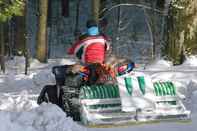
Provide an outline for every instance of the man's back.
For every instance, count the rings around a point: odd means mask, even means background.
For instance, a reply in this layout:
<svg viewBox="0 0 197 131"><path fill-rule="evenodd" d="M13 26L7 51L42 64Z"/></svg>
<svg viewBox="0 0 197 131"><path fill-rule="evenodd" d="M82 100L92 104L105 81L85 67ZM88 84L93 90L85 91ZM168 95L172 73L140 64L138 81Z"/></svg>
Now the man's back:
<svg viewBox="0 0 197 131"><path fill-rule="evenodd" d="M73 54L77 56L82 62L87 64L92 63L102 63L104 62L106 46L106 41L104 37L102 36L89 36L85 38L85 39L77 41L74 45L69 51L69 54Z"/></svg>

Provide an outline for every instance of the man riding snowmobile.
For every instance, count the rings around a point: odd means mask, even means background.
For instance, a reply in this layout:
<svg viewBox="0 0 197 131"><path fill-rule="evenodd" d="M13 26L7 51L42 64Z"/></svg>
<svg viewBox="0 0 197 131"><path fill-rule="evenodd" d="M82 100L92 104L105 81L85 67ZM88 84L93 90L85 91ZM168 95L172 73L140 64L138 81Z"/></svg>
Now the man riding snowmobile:
<svg viewBox="0 0 197 131"><path fill-rule="evenodd" d="M87 33L84 34L79 37L79 41L78 39L70 49L69 47L68 54L75 55L80 61L80 65L86 66L77 70L81 73L86 80L88 79L89 81L85 84L92 84L96 82L97 80L98 79L105 79L106 81L106 78L99 78L100 77L102 73L103 77L108 77L106 76L108 75L106 74L111 75L111 77L115 77L113 73L104 62L105 62L106 55L110 49L110 45L109 38L105 35L100 33L99 30L97 23L93 20L88 20L86 24L87 29ZM76 65L79 64L78 62Z"/></svg>
<svg viewBox="0 0 197 131"><path fill-rule="evenodd" d="M107 37L99 33L99 29L98 26L94 20L91 20L87 21L87 33L82 36L81 37L73 46L69 49L68 54L74 55L79 59L82 64L87 65L97 63L103 64L104 63L106 51L109 50L109 45L107 41Z"/></svg>
<svg viewBox="0 0 197 131"><path fill-rule="evenodd" d="M149 121L172 119L188 119L190 116L190 112L186 110L180 99L177 97L175 88L172 82L164 81L153 82L149 76L139 73L131 72L136 65L130 60L112 55L107 54L110 46L107 42L107 37L99 33L98 27L95 21L91 20L87 22L87 33L79 37L79 40L69 49L68 53L76 56L81 61L73 65L55 66L52 70L56 79L56 86L44 86L38 99L38 104L41 104L43 101L50 102L59 106L65 111L67 115L78 121L80 120L84 125L111 124L117 124L123 122L129 123L127 122L135 123Z"/></svg>
<svg viewBox="0 0 197 131"><path fill-rule="evenodd" d="M100 69L103 68L102 70L110 75L114 78L118 72L118 68L121 66L127 66L128 63L130 68L132 63L132 70L135 65L133 62L128 60L124 58L120 58L116 56L112 57L111 54L110 40L105 34L101 34L99 31L99 29L97 23L93 20L88 20L86 25L87 29L87 33L84 34L80 36L78 41L68 50L68 54L74 55L80 60L80 64L86 66L92 73L94 72L98 74L98 69L96 72L96 68ZM89 76L89 79L96 79L95 76ZM113 58L113 63L112 61Z"/></svg>

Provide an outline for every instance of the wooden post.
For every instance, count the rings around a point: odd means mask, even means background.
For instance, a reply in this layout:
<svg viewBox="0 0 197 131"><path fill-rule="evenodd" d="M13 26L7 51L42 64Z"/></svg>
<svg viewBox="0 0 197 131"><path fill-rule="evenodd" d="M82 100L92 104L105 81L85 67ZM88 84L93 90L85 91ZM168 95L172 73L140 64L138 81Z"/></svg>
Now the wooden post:
<svg viewBox="0 0 197 131"><path fill-rule="evenodd" d="M38 25L37 40L37 44L36 55L37 59L41 62L47 62L47 18L48 14L47 16L48 8L48 0L39 0L39 20Z"/></svg>

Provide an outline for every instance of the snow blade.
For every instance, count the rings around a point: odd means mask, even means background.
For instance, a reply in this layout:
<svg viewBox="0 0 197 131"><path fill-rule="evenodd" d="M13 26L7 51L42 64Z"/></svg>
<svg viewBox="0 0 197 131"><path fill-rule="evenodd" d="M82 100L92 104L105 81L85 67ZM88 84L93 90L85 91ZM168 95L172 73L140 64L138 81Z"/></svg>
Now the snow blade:
<svg viewBox="0 0 197 131"><path fill-rule="evenodd" d="M102 127L119 125L129 125L138 124L151 123L163 121L187 121L191 119L190 115L190 111L186 109L181 100L177 95L177 91L175 85L170 81L161 81L153 82L148 76L140 74L132 73L117 77L118 84L99 85L85 86L81 88L79 97L80 105L80 110L81 120L84 125L91 127Z"/></svg>

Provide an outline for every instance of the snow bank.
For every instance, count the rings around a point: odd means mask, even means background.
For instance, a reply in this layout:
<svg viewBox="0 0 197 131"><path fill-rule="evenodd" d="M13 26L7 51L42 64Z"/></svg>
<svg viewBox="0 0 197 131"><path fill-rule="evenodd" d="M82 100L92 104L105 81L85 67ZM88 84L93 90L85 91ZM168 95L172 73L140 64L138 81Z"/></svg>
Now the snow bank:
<svg viewBox="0 0 197 131"><path fill-rule="evenodd" d="M192 119L193 123L183 125L171 124L165 124L165 123L153 125L134 126L126 128L98 129L90 129L82 127L75 122L65 116L65 113L61 109L54 105L50 104L44 104L40 106L37 105L36 102L37 97L42 87L47 84L54 84L55 82L53 74L51 72L51 68L55 65L73 64L75 61L72 59L56 59L51 60L46 64L42 64L36 60L32 59L31 64L28 75L24 75L24 66L20 64L23 63L24 65L24 58L17 57L12 60L7 62L6 74L0 74L0 131L85 131L100 131L104 130L113 131L128 131L132 130L149 131L147 130L156 131L167 131L186 131L184 130L196 131L197 127L196 123L197 121L197 70L197 57L192 57L188 58L183 64L184 65L174 66L173 67L171 62L163 60L159 60L155 61L151 64L146 66L145 73L149 74L154 81L159 80L170 80L174 82L180 92L179 96L185 99L186 107L192 110Z"/></svg>
<svg viewBox="0 0 197 131"><path fill-rule="evenodd" d="M24 90L19 93L0 93L1 94L0 105L0 110L9 111L27 111L32 109L36 107L38 107L37 102L36 104L37 95L29 94L28 91Z"/></svg>
<svg viewBox="0 0 197 131"><path fill-rule="evenodd" d="M195 91L192 93L191 100L192 104L192 108L191 111L196 114L197 112L197 91Z"/></svg>
<svg viewBox="0 0 197 131"><path fill-rule="evenodd" d="M186 66L197 67L197 56L188 56L190 57L186 57L186 59L184 63L183 62L182 66Z"/></svg>
<svg viewBox="0 0 197 131"><path fill-rule="evenodd" d="M54 105L50 104L43 104L43 105L30 111L16 112L11 112L1 111L0 114L0 124L1 122L0 130L3 131L79 131L83 130L83 127L80 126L73 122L70 118L66 117L64 112L61 109Z"/></svg>
<svg viewBox="0 0 197 131"><path fill-rule="evenodd" d="M162 60L156 60L154 61L150 64L145 67L146 70L153 70L151 71L160 70L168 70L171 66L172 68L173 63L172 65L172 62L161 59Z"/></svg>

